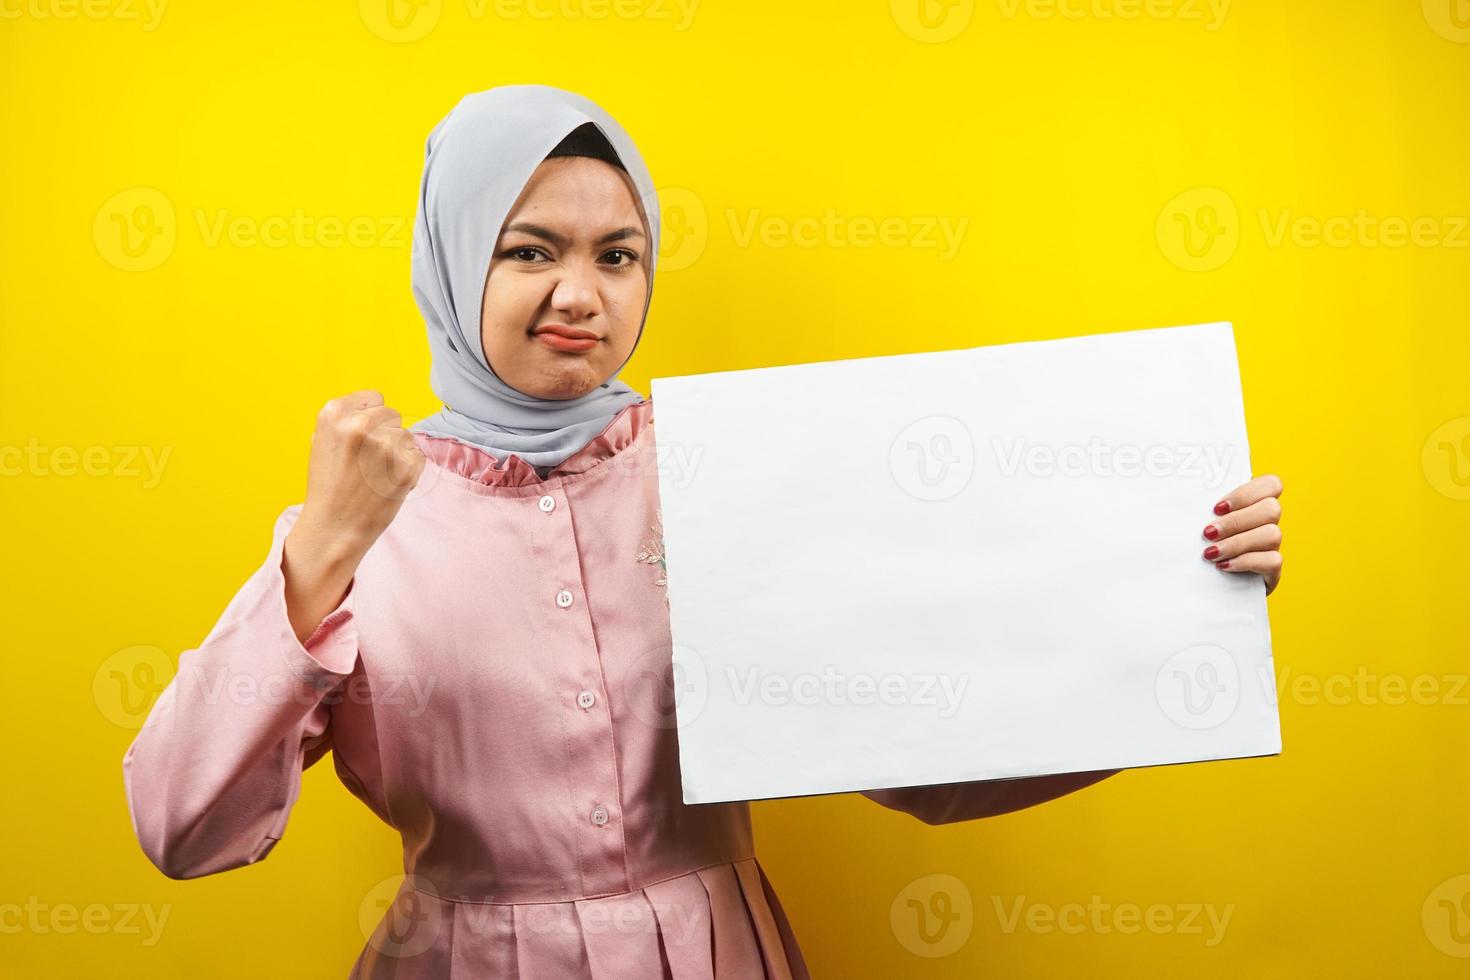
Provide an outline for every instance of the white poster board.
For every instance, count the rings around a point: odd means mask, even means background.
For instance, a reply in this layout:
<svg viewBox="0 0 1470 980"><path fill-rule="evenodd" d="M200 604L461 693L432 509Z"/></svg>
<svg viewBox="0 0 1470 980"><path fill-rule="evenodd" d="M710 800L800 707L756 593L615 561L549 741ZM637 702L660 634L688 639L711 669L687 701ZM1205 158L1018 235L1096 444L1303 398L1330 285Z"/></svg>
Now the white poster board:
<svg viewBox="0 0 1470 980"><path fill-rule="evenodd" d="M1214 503L1252 476L1232 328L1220 323L975 348L654 379L658 451L684 460L659 472L675 672L677 731L685 803L757 799L1277 754L1281 744L1263 579L1224 572L1201 557Z"/></svg>

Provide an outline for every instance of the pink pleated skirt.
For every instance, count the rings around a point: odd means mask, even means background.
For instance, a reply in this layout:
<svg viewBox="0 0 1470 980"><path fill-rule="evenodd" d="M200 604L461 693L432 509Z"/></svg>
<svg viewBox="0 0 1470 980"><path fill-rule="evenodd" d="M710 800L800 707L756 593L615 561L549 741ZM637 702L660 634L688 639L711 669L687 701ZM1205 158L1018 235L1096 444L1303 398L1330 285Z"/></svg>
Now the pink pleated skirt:
<svg viewBox="0 0 1470 980"><path fill-rule="evenodd" d="M497 904L447 900L415 888L409 875L350 972L348 980L472 980L804 980L810 977L782 906L757 860L753 858L702 868L622 894L557 903Z"/></svg>

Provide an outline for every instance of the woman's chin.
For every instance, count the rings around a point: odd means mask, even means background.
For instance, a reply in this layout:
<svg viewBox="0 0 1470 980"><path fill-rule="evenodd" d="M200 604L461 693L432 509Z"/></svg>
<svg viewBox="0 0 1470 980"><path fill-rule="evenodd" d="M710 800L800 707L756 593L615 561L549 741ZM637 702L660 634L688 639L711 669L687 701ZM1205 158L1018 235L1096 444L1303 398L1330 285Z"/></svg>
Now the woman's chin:
<svg viewBox="0 0 1470 980"><path fill-rule="evenodd" d="M586 361L575 364L560 365L550 370L539 373L538 377L524 385L514 385L524 393L541 399L554 400L573 400L589 393L600 385L601 381Z"/></svg>

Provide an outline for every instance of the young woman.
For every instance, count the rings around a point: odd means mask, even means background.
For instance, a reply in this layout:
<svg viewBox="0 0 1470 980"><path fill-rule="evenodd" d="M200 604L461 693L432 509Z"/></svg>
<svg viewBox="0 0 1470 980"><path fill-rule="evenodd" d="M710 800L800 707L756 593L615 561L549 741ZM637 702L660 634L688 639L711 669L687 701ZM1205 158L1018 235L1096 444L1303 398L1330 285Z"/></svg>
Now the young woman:
<svg viewBox="0 0 1470 980"><path fill-rule="evenodd" d="M147 856L170 878L204 876L263 860L283 834L305 770L330 750L343 784L403 837L405 879L353 968L352 977L639 978L803 978L807 971L780 902L754 854L747 804L683 805L679 775L650 402L615 378L639 342L650 300L659 234L657 199L646 168L625 130L586 98L545 86L516 85L469 95L430 133L414 237L412 283L433 350L432 386L446 407L409 429L375 390L332 399L317 416L305 500L279 515L270 551L199 648L187 652L123 761L133 828ZM1060 796L1113 774L1109 771L866 792L867 797L935 825L1005 813ZM1228 572L1262 573L1272 590L1280 573L1278 479L1263 476L1237 489L1215 509L1206 556Z"/></svg>

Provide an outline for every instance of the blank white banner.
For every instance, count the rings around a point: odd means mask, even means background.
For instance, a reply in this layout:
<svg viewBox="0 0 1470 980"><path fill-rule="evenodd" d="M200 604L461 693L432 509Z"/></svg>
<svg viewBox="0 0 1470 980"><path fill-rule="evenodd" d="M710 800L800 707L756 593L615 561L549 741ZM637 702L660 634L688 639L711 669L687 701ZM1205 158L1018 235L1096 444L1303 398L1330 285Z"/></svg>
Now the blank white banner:
<svg viewBox="0 0 1470 980"><path fill-rule="evenodd" d="M1215 501L1252 476L1232 328L1221 323L946 351L655 379L652 384L675 672L677 729L685 803L759 799L1277 754L1281 747L1264 587L1259 575L1224 573L1200 556Z"/></svg>

